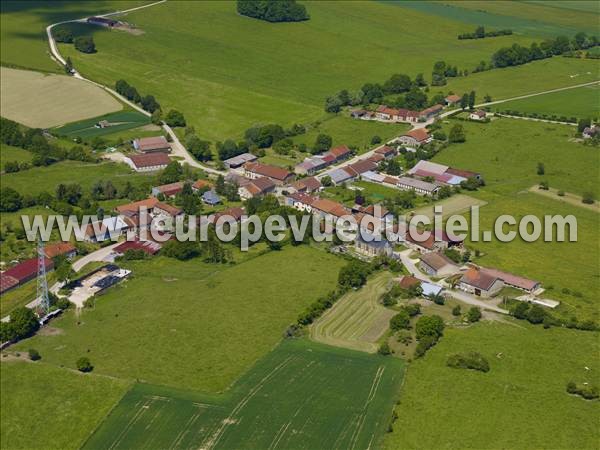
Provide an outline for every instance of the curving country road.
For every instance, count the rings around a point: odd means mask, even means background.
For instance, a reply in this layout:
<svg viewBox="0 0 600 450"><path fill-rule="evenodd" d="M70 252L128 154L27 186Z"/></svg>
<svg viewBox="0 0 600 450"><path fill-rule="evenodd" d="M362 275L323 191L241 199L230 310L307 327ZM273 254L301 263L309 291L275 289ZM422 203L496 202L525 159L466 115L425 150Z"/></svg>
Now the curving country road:
<svg viewBox="0 0 600 450"><path fill-rule="evenodd" d="M226 171L221 171L204 165L200 163L190 154L174 132L169 126L163 123L162 127L167 134L171 137L172 143L172 156L178 157L181 164L186 163L193 167L199 168L208 173L216 175L225 175ZM87 17L83 18L64 21L51 24L46 27L46 32L51 53L53 59L64 66L67 62L62 56L59 51L52 33L52 29L59 25L69 23L85 23ZM86 78L80 74L77 70L73 69L72 74L73 77L92 84L102 89L137 111L149 117L151 114L118 93L113 89L92 80ZM117 11L100 15L96 17L104 17L131 12L164 3L168 0L161 0L156 2L130 9Z"/></svg>

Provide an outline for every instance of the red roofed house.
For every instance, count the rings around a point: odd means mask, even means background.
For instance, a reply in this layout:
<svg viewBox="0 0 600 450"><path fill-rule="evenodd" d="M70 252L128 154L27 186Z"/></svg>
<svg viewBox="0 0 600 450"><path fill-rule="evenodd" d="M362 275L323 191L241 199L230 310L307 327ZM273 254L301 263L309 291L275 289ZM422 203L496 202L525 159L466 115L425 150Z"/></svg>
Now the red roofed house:
<svg viewBox="0 0 600 450"><path fill-rule="evenodd" d="M407 290L408 289L413 286L421 284L421 280L418 279L410 275L405 275L400 279L399 283L400 287Z"/></svg>
<svg viewBox="0 0 600 450"><path fill-rule="evenodd" d="M274 181L267 177L261 177L250 180L242 185L238 189L238 193L241 199L245 200L251 198L258 196L265 195L269 193L274 192L276 185Z"/></svg>
<svg viewBox="0 0 600 450"><path fill-rule="evenodd" d="M146 208L148 213L152 212L154 207L160 201L155 197L151 197L147 199L118 206L115 209L116 212L123 215L139 214L141 208Z"/></svg>
<svg viewBox="0 0 600 450"><path fill-rule="evenodd" d="M156 197L160 194L162 194L166 197L170 198L174 197L183 190L184 182L181 181L159 186L153 187L152 190L152 195Z"/></svg>
<svg viewBox="0 0 600 450"><path fill-rule="evenodd" d="M154 214L160 214L173 217L173 218L182 214L184 212L180 208L173 206L163 202L160 202L155 205L154 210Z"/></svg>
<svg viewBox="0 0 600 450"><path fill-rule="evenodd" d="M476 110L478 111L471 112L469 116L470 119L472 120L476 120L481 121L486 119L487 115L486 111L482 110Z"/></svg>
<svg viewBox="0 0 600 450"><path fill-rule="evenodd" d="M131 241L126 241L120 244L113 249L114 253L122 255L128 250L140 250L144 251L147 255L154 255L161 249L162 245L156 242L152 241L141 241L136 239Z"/></svg>
<svg viewBox="0 0 600 450"><path fill-rule="evenodd" d="M153 153L138 155L132 155L125 159L125 162L137 172L145 172L163 170L171 161L167 154L158 152L160 153Z"/></svg>
<svg viewBox="0 0 600 450"><path fill-rule="evenodd" d="M445 100L446 105L453 105L459 103L461 100L461 96L455 94L451 94L446 97Z"/></svg>
<svg viewBox="0 0 600 450"><path fill-rule="evenodd" d="M46 245L44 249L46 257L53 258L64 255L68 259L73 258L77 253L76 247L72 243L68 242L59 242L54 244Z"/></svg>
<svg viewBox="0 0 600 450"><path fill-rule="evenodd" d="M394 157L397 153L396 149L392 147L388 146L383 146L378 148L373 152L376 154L382 155L385 159L389 159Z"/></svg>
<svg viewBox="0 0 600 450"><path fill-rule="evenodd" d="M488 297L495 295L503 288L504 284L502 280L497 277L475 267L472 267L466 271L460 280L458 287L460 289L477 296Z"/></svg>
<svg viewBox="0 0 600 450"><path fill-rule="evenodd" d="M300 193L296 192L285 196L284 203L287 206L289 206L301 211L312 212L312 205L318 198L305 193Z"/></svg>
<svg viewBox="0 0 600 450"><path fill-rule="evenodd" d="M156 152L171 153L171 145L164 136L156 136L154 137L149 137L137 139L133 140L133 145L135 149L142 153L152 153Z"/></svg>
<svg viewBox="0 0 600 450"><path fill-rule="evenodd" d="M328 153L334 156L336 161L338 161L346 159L350 157L352 153L352 151L345 145L341 145L343 146L338 146L334 148L330 149Z"/></svg>
<svg viewBox="0 0 600 450"><path fill-rule="evenodd" d="M11 285L8 289L15 287L14 282L10 278L16 279L19 286L37 277L37 258L33 258L24 261L8 269L1 274L3 279L6 277L10 277L2 281L2 284ZM51 271L55 267L51 258L44 258L44 264L47 271Z"/></svg>
<svg viewBox="0 0 600 450"><path fill-rule="evenodd" d="M294 181L295 175L285 169L260 163L253 162L249 162L244 165L244 175L252 180L261 177L266 177L272 180L276 185L283 185Z"/></svg>
<svg viewBox="0 0 600 450"><path fill-rule="evenodd" d="M214 214L211 216L209 218L210 223L217 224L218 220L222 217L228 217L233 218L236 222L240 222L242 217L245 213L245 209L241 207L232 207Z"/></svg>
<svg viewBox="0 0 600 450"><path fill-rule="evenodd" d="M351 214L349 210L341 204L329 199L316 199L312 204L312 210L314 214L322 218L335 220L340 217Z"/></svg>
<svg viewBox="0 0 600 450"><path fill-rule="evenodd" d="M413 147L418 147L424 144L431 142L432 139L426 129L422 128L418 128L410 131L399 137L398 139L401 144Z"/></svg>
<svg viewBox="0 0 600 450"><path fill-rule="evenodd" d="M205 190L210 189L213 185L212 183L208 181L203 179L199 179L193 183L192 188L194 191Z"/></svg>
<svg viewBox="0 0 600 450"><path fill-rule="evenodd" d="M292 188L298 192L312 193L320 190L322 186L320 181L314 177L306 177L308 178L303 178L297 181L292 184Z"/></svg>

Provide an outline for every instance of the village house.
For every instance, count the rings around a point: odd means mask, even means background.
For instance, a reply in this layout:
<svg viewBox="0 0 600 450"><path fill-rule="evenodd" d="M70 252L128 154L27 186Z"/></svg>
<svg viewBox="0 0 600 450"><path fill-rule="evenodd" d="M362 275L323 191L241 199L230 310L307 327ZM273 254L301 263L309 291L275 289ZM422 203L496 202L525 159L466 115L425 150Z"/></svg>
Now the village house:
<svg viewBox="0 0 600 450"><path fill-rule="evenodd" d="M352 150L348 147L345 145L340 145L342 146L338 146L331 149L327 152L326 153L330 154L335 157L335 161L341 161L349 158L352 154Z"/></svg>
<svg viewBox="0 0 600 450"><path fill-rule="evenodd" d="M298 180L291 185L291 189L297 192L304 193L312 193L320 191L322 187L321 182L317 178L313 177L305 177L307 178L302 178Z"/></svg>
<svg viewBox="0 0 600 450"><path fill-rule="evenodd" d="M401 144L409 147L416 148L433 141L426 129L422 128L418 128L409 131L403 135L396 139Z"/></svg>
<svg viewBox="0 0 600 450"><path fill-rule="evenodd" d="M253 162L257 160L257 156L250 153L244 153L228 159L222 162L226 168L230 169L234 169L240 167L249 162Z"/></svg>
<svg viewBox="0 0 600 450"><path fill-rule="evenodd" d="M284 185L294 181L294 174L282 168L255 162L250 162L245 164L244 165L244 176L252 180L262 177L266 177L273 181L277 185Z"/></svg>
<svg viewBox="0 0 600 450"><path fill-rule="evenodd" d="M83 239L89 242L102 242L106 240L118 238L122 234L129 228L127 224L121 216L115 216L111 217L105 217L103 220L91 223L85 228Z"/></svg>
<svg viewBox="0 0 600 450"><path fill-rule="evenodd" d="M378 164L386 159L385 158L382 154L376 153L374 153L368 157L367 160L377 164Z"/></svg>
<svg viewBox="0 0 600 450"><path fill-rule="evenodd" d="M192 190L196 192L201 191L212 188L213 184L212 183L208 181L203 179L199 179L192 184Z"/></svg>
<svg viewBox="0 0 600 450"><path fill-rule="evenodd" d="M334 222L339 218L350 214L350 212L346 207L339 203L332 200L319 198L315 200L312 204L312 210L314 215L322 219L326 220L330 220Z"/></svg>
<svg viewBox="0 0 600 450"><path fill-rule="evenodd" d="M183 190L184 184L183 180L182 181L176 182L154 187L153 186L151 192L154 197L156 197L162 194L165 198L173 198Z"/></svg>
<svg viewBox="0 0 600 450"><path fill-rule="evenodd" d="M420 112L420 118L423 119L429 119L439 114L443 109L443 105L439 104L436 104Z"/></svg>
<svg viewBox="0 0 600 450"><path fill-rule="evenodd" d="M294 169L295 173L302 175L313 175L322 169L328 166L328 162L323 158L319 156L314 157L305 159L302 163L297 164Z"/></svg>
<svg viewBox="0 0 600 450"><path fill-rule="evenodd" d="M449 94L445 99L446 106L447 105L449 106L454 105L460 103L461 99L461 96L454 94Z"/></svg>
<svg viewBox="0 0 600 450"><path fill-rule="evenodd" d="M153 214L156 216L161 216L174 218L184 213L180 208L176 207L164 202L158 202L154 207Z"/></svg>
<svg viewBox="0 0 600 450"><path fill-rule="evenodd" d="M470 113L469 116L470 119L473 120L481 121L486 119L487 115L486 111L482 110L478 110Z"/></svg>
<svg viewBox="0 0 600 450"><path fill-rule="evenodd" d="M501 279L476 267L471 267L462 276L457 287L462 290L468 293L483 297L490 297L498 293L504 286L504 284Z"/></svg>
<svg viewBox="0 0 600 450"><path fill-rule="evenodd" d="M238 193L241 199L246 200L258 196L266 195L275 191L276 185L270 178L266 177L262 177L249 180L238 183Z"/></svg>
<svg viewBox="0 0 600 450"><path fill-rule="evenodd" d="M146 209L148 213L152 213L154 206L160 201L155 197L150 197L150 198L143 200L130 203L124 205L116 206L115 211L119 214L127 214L131 213L138 214L140 213L141 209Z"/></svg>
<svg viewBox="0 0 600 450"><path fill-rule="evenodd" d="M423 254L421 257L419 265L422 270L430 276L440 277L444 277L458 272L459 268L456 264L442 253L436 252L431 252Z"/></svg>
<svg viewBox="0 0 600 450"><path fill-rule="evenodd" d="M312 196L306 193L301 193L297 192L289 194L284 197L284 205L291 207L300 211L312 212L312 205L318 198Z"/></svg>
<svg viewBox="0 0 600 450"><path fill-rule="evenodd" d="M167 166L171 161L167 154L160 152L156 153L153 153L137 155L132 155L124 159L124 160L131 168L137 172L148 172L161 170L167 167Z"/></svg>
<svg viewBox="0 0 600 450"><path fill-rule="evenodd" d="M397 181L397 187L402 190L414 191L416 193L422 195L427 195L434 196L440 188L440 186L436 184L409 177L400 177Z"/></svg>
<svg viewBox="0 0 600 450"><path fill-rule="evenodd" d="M399 286L403 289L407 290L414 286L418 286L421 284L421 280L418 279L411 275L406 275L401 277L398 281Z"/></svg>
<svg viewBox="0 0 600 450"><path fill-rule="evenodd" d="M144 154L149 153L161 152L166 153L171 153L171 145L164 136L156 136L154 137L148 137L135 139L133 142L134 149Z"/></svg>
<svg viewBox="0 0 600 450"><path fill-rule="evenodd" d="M245 213L245 209L242 207L232 207L209 216L209 223L217 225L219 224L219 219L223 218L232 219L236 222L241 222L241 218Z"/></svg>
<svg viewBox="0 0 600 450"><path fill-rule="evenodd" d="M63 256L69 260L73 258L77 255L77 250L75 246L70 242L57 242L59 243L49 244L44 247L45 256L52 259L59 256Z"/></svg>
<svg viewBox="0 0 600 450"><path fill-rule="evenodd" d="M382 236L379 240L371 234L365 231L360 231L357 235L355 242L355 250L359 253L369 257L373 257L384 256L391 257L393 252L392 245Z"/></svg>
<svg viewBox="0 0 600 450"><path fill-rule="evenodd" d="M390 159L397 155L397 151L394 147L388 146L386 146L388 145L377 148L374 152L374 154L380 155L384 158L386 159Z"/></svg>

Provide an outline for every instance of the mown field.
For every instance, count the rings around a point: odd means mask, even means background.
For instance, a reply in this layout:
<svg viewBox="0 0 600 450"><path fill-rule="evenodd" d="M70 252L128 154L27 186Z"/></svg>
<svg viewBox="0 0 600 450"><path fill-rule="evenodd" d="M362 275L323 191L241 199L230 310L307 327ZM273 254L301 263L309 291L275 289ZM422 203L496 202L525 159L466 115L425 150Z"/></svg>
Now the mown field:
<svg viewBox="0 0 600 450"><path fill-rule="evenodd" d="M324 252L307 247L295 247L257 257L231 267L207 264L194 260L184 263L163 257L128 265L133 271L133 278L98 298L93 309L85 309L78 318L69 312L52 324L63 332L55 336L38 336L15 345L17 349L38 348L48 362L72 368L78 358L84 354L91 359L97 373L194 390L217 392L225 389L257 360L279 342L286 328L306 306L335 287L342 260Z"/></svg>
<svg viewBox="0 0 600 450"><path fill-rule="evenodd" d="M344 88L355 90L367 82L384 82L392 73L405 72L413 77L422 72L429 78L435 55L443 55L456 66L468 68L491 56L499 43L486 40L465 44L458 41L455 36L464 30L464 24L412 10L374 2L312 2L310 6L311 19L307 22L275 25L238 16L233 2L171 2L129 14L127 18L146 32L138 36L92 29L99 53L91 55L78 54L69 46L61 46L61 51L72 57L78 69L85 75L111 86L122 77L144 93L153 93L165 109L172 107L182 110L203 137L214 140L241 136L245 129L256 123L274 122L289 125L295 122L310 123L322 117L325 98ZM532 39L522 36L512 36L503 42L529 43ZM402 37L398 35L397 29L403 29Z"/></svg>
<svg viewBox="0 0 600 450"><path fill-rule="evenodd" d="M569 90L556 92L524 99L511 101L493 106L493 110L503 112L508 110L531 114L532 113L554 115L558 117L595 118L600 114L600 85L592 85Z"/></svg>
<svg viewBox="0 0 600 450"><path fill-rule="evenodd" d="M464 329L447 329L439 343L422 358L414 361L408 369L401 393L401 402L396 411L399 417L394 426L394 432L386 436L384 449L408 448L415 449L450 448L502 448L525 449L536 448L559 449L573 448L584 449L596 448L600 437L597 422L600 411L600 401L589 402L566 393L566 382L598 384L599 359L598 334L564 329L534 327L522 321L508 324L484 322ZM491 370L487 373L446 367L447 357L455 352L478 351L488 360Z"/></svg>
<svg viewBox="0 0 600 450"><path fill-rule="evenodd" d="M78 449L89 437L93 431L120 399L130 386L128 381L77 372L56 367L45 363L42 355L42 360L34 363L23 361L8 361L4 360L0 363L1 409L0 431L2 435L2 449L30 449L35 448L58 449Z"/></svg>
<svg viewBox="0 0 600 450"><path fill-rule="evenodd" d="M390 419L393 406L403 374L403 362L397 359L363 354L308 342L287 340L259 362L235 384L231 390L219 397L207 397L139 384L126 395L84 447L88 449L125 449L149 446L157 448L251 449L262 448L347 448L366 449L378 446Z"/></svg>
<svg viewBox="0 0 600 450"><path fill-rule="evenodd" d="M65 75L43 74L37 72L1 67L1 107L3 116L33 128L47 128L65 124L73 121L95 117L122 109L122 104L112 96L95 85Z"/></svg>
<svg viewBox="0 0 600 450"><path fill-rule="evenodd" d="M119 133L128 130L150 124L150 118L143 114L137 111L130 110L98 116L94 118L76 122L54 129L53 132L69 137L80 137L84 139L107 135L115 133ZM101 120L105 120L113 124L105 128L94 127Z"/></svg>
<svg viewBox="0 0 600 450"><path fill-rule="evenodd" d="M543 220L545 215L574 215L577 220L578 242L545 242L541 240L531 243L518 239L506 244L494 239L490 242L468 240L467 245L480 251L482 255L474 260L478 263L499 268L541 281L548 290L545 296L562 301L557 313L568 317L575 315L581 318L599 319L597 293L600 288L598 277L600 253L597 243L597 231L600 224L600 216L594 211L536 195L527 189L546 179L551 187L580 194L588 191L598 195L597 174L600 156L595 149L570 141L575 131L572 126L554 125L514 119L497 119L488 124L461 122L466 130L467 142L450 146L434 157L435 161L457 167L481 172L486 182L485 187L468 195L488 203L480 209L480 230L493 230L495 219L502 214L512 214L518 222L523 216L531 214ZM536 175L537 162L545 163L545 176Z"/></svg>
<svg viewBox="0 0 600 450"><path fill-rule="evenodd" d="M0 63L4 66L25 68L45 72L54 72L63 73L63 69L50 58L45 29L47 25L65 20L82 18L90 15L103 13L135 7L147 3L146 1L118 0L82 1L72 2L61 2L60 6L43 1L28 1L28 2L9 0L1 2L0 7Z"/></svg>
<svg viewBox="0 0 600 450"><path fill-rule="evenodd" d="M392 310L383 307L380 302L381 296L388 290L392 277L390 273L383 272L370 279L364 287L357 291L352 291L346 294L330 309L325 312L310 328L310 335L312 339L329 345L374 353L378 350L377 341L388 328L390 318L396 313Z"/></svg>

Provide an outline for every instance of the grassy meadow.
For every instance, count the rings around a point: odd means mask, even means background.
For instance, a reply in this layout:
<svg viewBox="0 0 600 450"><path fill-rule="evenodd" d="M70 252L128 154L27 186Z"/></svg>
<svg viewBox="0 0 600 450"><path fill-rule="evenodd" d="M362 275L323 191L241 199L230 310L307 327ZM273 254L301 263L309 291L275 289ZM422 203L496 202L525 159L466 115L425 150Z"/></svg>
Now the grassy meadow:
<svg viewBox="0 0 600 450"><path fill-rule="evenodd" d="M364 354L322 345L302 340L286 340L255 365L224 395L209 397L145 385L137 385L128 393L86 444L84 449L126 449L150 446L156 448L213 448L217 449L298 448L369 448L379 445L391 416L391 412L403 375L404 363L398 359Z"/></svg>
<svg viewBox="0 0 600 450"><path fill-rule="evenodd" d="M190 389L214 392L223 391L258 359L279 342L286 327L295 320L298 314L319 296L335 288L339 269L343 260L309 247L294 247L256 257L230 267L207 264L194 260L185 263L160 257L126 266L133 270L133 278L97 298L93 309L84 309L77 318L71 311L52 323L63 331L60 335L38 336L16 344L17 349L37 348L48 362L72 368L79 356L86 355L91 359L97 373Z"/></svg>
<svg viewBox="0 0 600 450"><path fill-rule="evenodd" d="M26 361L2 361L0 365L1 399L1 411L0 431L2 435L2 447L8 449L29 449L42 447L48 449L78 449L128 389L130 382L91 374L84 374L46 364L42 352L42 360L34 363Z"/></svg>
<svg viewBox="0 0 600 450"><path fill-rule="evenodd" d="M165 109L172 107L182 110L203 137L214 140L240 136L245 129L256 123L277 122L286 125L296 122L309 123L322 117L325 98L341 89L358 89L366 82L384 82L392 73L405 72L413 76L421 72L429 77L434 61L433 55L444 55L452 64L467 68L474 67L480 60L489 58L500 42L485 41L465 43L457 40L456 35L464 30L463 24L411 10L374 2L353 2L351 6L340 2L310 2L311 20L302 23L272 24L237 16L234 2L170 2L129 14L126 18L144 30L144 34L136 35L92 29L99 53L88 55L75 52L70 46L62 45L60 50L72 57L76 66L83 74L108 85L113 85L117 79L124 78L141 92L154 94ZM532 40L524 36L512 36L503 40L504 45L515 42L527 44ZM306 54L311 57L307 66ZM421 26L426 19L428 27Z"/></svg>
<svg viewBox="0 0 600 450"><path fill-rule="evenodd" d="M386 435L384 449L409 448L413 449L456 448L466 449L497 448L525 449L596 448L599 437L597 419L600 412L600 402L584 400L566 393L566 383L572 380L578 383L588 382L597 386L600 363L598 359L598 334L564 329L535 327L522 321L508 323L485 322L466 328L447 329L439 343L422 358L414 361L408 369L402 389L400 405L395 409L399 417L394 426L394 432ZM487 373L446 367L446 359L451 353L477 351L488 360L491 370Z"/></svg>
<svg viewBox="0 0 600 450"><path fill-rule="evenodd" d="M519 100L511 101L493 106L492 109L496 111L516 111L529 114L534 113L541 114L580 118L596 118L600 113L600 84L551 93Z"/></svg>
<svg viewBox="0 0 600 450"><path fill-rule="evenodd" d="M7 145L3 143L0 143L0 168L3 170L6 163L11 162L25 163L31 162L32 158L32 154L28 151L23 149Z"/></svg>
<svg viewBox="0 0 600 450"><path fill-rule="evenodd" d="M52 132L69 137L93 138L116 133L120 133L131 129L144 126L150 124L150 118L140 112L131 110L127 110L100 116L85 120L75 122L56 128ZM111 126L104 128L96 128L95 124L102 120L105 120L111 123Z"/></svg>

